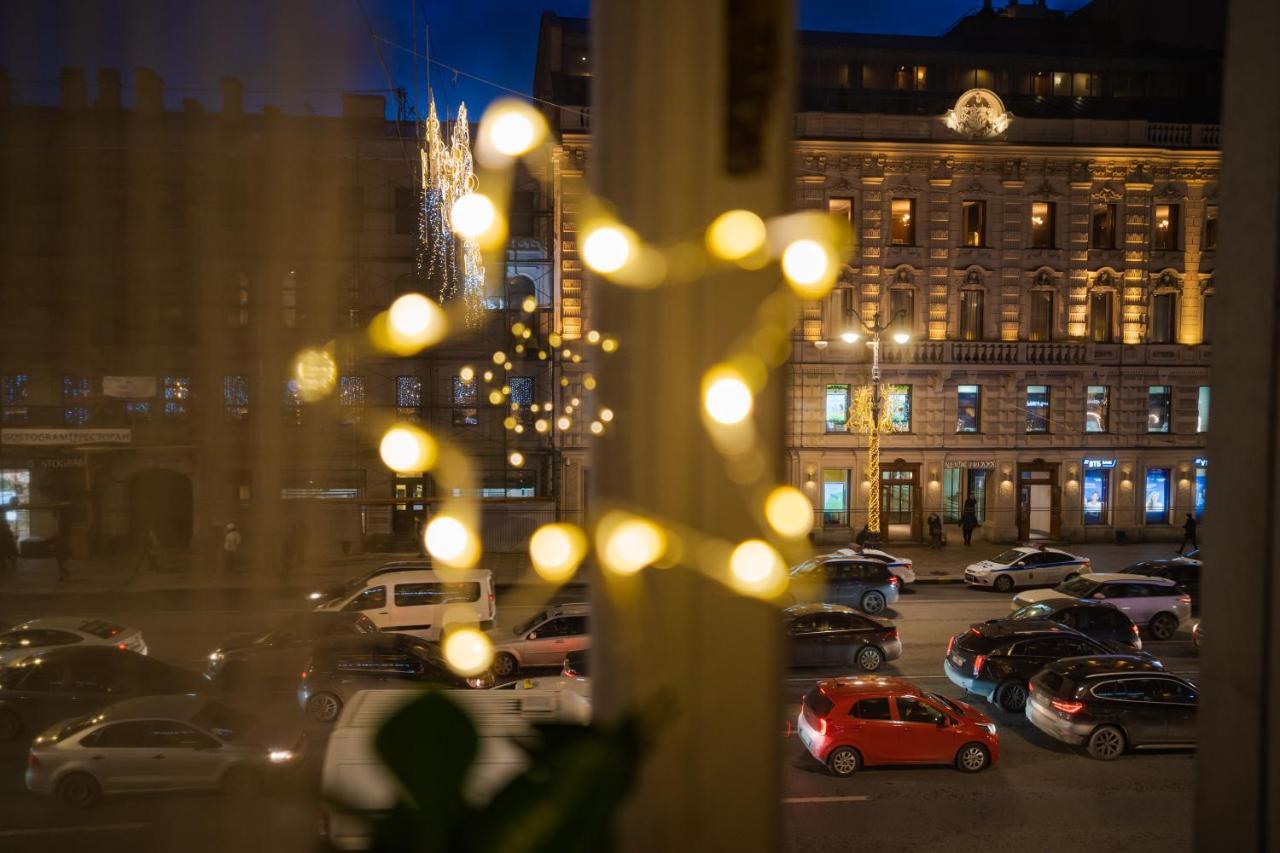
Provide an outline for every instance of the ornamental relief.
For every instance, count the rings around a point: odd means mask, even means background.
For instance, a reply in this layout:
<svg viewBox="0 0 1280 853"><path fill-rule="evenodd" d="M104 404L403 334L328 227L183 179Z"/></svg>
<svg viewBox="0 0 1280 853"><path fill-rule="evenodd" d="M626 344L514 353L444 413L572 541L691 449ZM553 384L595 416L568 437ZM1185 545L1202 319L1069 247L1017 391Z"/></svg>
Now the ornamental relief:
<svg viewBox="0 0 1280 853"><path fill-rule="evenodd" d="M1166 201L1188 201L1189 197L1184 190L1172 183L1167 183L1153 190L1152 194L1155 199Z"/></svg>
<svg viewBox="0 0 1280 853"><path fill-rule="evenodd" d="M1109 184L1104 184L1094 190L1091 194L1091 199L1096 202L1108 202L1112 203L1121 201L1123 198L1123 192Z"/></svg>

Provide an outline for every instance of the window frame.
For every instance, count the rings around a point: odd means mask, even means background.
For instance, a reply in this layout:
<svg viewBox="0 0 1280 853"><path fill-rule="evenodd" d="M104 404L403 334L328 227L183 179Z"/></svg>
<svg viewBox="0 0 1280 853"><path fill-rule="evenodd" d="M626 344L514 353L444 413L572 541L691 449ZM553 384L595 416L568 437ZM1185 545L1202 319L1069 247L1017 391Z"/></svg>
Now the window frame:
<svg viewBox="0 0 1280 853"><path fill-rule="evenodd" d="M1145 432L1149 434L1172 434L1172 386L1166 385L1148 385L1147 416L1147 427ZM1157 399L1163 397L1162 425L1157 428L1151 419Z"/></svg>
<svg viewBox="0 0 1280 853"><path fill-rule="evenodd" d="M1097 250L1116 250L1118 246L1118 237L1119 204L1115 202L1094 202L1091 207L1090 214L1089 248ZM1100 229L1098 223L1098 216L1101 211L1104 217L1104 226ZM1101 232L1109 238L1102 242L1098 238Z"/></svg>
<svg viewBox="0 0 1280 853"><path fill-rule="evenodd" d="M1039 384L1027 384L1025 388L1026 416L1025 433L1030 434L1048 434L1050 430L1051 408L1051 386ZM1044 415L1032 415L1032 399L1033 389L1042 389L1033 393L1043 393L1043 407ZM1033 428L1033 417L1038 419L1040 424L1039 428Z"/></svg>
<svg viewBox="0 0 1280 853"><path fill-rule="evenodd" d="M968 248L986 248L987 216L987 201L982 199L963 199L961 203L960 225L961 229L961 246ZM977 231L971 231L970 211L976 211ZM973 240L969 237L973 233Z"/></svg>
<svg viewBox="0 0 1280 853"><path fill-rule="evenodd" d="M889 238L890 246L905 247L917 247L917 206L915 197L890 197L890 229ZM903 239L899 239L895 232L899 229L897 217L902 214L894 210L895 206L900 202L905 202L907 206L907 223L902 226L906 232Z"/></svg>
<svg viewBox="0 0 1280 853"><path fill-rule="evenodd" d="M1051 249L1056 248L1056 202L1050 201L1034 201L1030 202L1030 212L1028 216L1029 231L1028 238L1028 247L1035 249ZM1037 205L1045 205L1047 222L1038 226L1034 221ZM1044 230L1044 242L1037 241L1036 234L1038 229Z"/></svg>
<svg viewBox="0 0 1280 853"><path fill-rule="evenodd" d="M958 384L956 402L956 426L955 433L960 434L982 434L982 386L978 384ZM974 394L974 413L972 419L972 428L962 427L962 407L961 396L965 394Z"/></svg>
<svg viewBox="0 0 1280 853"><path fill-rule="evenodd" d="M1150 244L1150 251L1165 251L1172 252L1179 251L1181 246L1181 217L1180 204L1175 202L1157 202L1152 205L1151 213ZM1167 214L1168 228L1162 228L1158 227L1158 217L1160 208L1166 208Z"/></svg>
<svg viewBox="0 0 1280 853"><path fill-rule="evenodd" d="M850 385L842 383L827 383L824 389L824 402L823 413L825 434L847 434L851 432L848 424L852 402ZM834 398L838 398L843 393L843 405L844 419L838 426L834 426L831 417L831 402ZM832 389L843 389L843 392L837 390Z"/></svg>

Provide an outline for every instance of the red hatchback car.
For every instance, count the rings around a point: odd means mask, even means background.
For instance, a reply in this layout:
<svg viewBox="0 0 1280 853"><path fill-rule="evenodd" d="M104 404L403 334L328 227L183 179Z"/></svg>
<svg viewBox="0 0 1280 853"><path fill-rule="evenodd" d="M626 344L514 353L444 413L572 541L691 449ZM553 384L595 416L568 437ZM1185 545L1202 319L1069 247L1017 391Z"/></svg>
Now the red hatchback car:
<svg viewBox="0 0 1280 853"><path fill-rule="evenodd" d="M821 681L804 696L798 722L799 736L810 754L837 776L847 777L865 765L900 764L951 764L965 772L978 772L999 759L999 741L996 724L967 703L924 691L900 677L857 677Z"/></svg>

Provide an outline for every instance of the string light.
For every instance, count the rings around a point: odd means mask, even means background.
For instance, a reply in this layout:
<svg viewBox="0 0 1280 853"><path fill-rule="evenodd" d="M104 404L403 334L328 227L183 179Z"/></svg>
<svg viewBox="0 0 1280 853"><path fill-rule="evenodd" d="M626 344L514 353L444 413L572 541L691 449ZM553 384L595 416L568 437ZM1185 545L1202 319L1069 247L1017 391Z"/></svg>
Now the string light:
<svg viewBox="0 0 1280 853"><path fill-rule="evenodd" d="M758 215L750 211L740 209L727 211L716 218L707 229L705 241L708 249L713 255L724 260L738 262L761 253L766 241L767 235L765 224Z"/></svg>
<svg viewBox="0 0 1280 853"><path fill-rule="evenodd" d="M424 532L424 544L429 554L446 565L455 568L470 568L478 560L480 553L479 545L472 531L461 520L449 515L437 515L427 526Z"/></svg>
<svg viewBox="0 0 1280 853"><path fill-rule="evenodd" d="M703 403L706 414L713 420L720 424L731 425L739 423L749 416L753 407L753 396L743 377L733 368L722 365L707 372L703 380Z"/></svg>
<svg viewBox="0 0 1280 853"><path fill-rule="evenodd" d="M600 410L598 414L600 420L606 423L613 421L614 413L610 408L605 407Z"/></svg>
<svg viewBox="0 0 1280 853"><path fill-rule="evenodd" d="M587 545L585 534L575 525L567 523L554 523L541 526L530 536L529 549L532 564L535 571L543 580L558 584L567 581L577 569L586 553Z"/></svg>
<svg viewBox="0 0 1280 853"><path fill-rule="evenodd" d="M460 297L464 307L464 322L470 328L477 328L483 316L484 268L478 241L474 237L460 236L462 265L459 271L451 215L452 209L459 198L475 189L476 179L474 174L466 106L460 103L448 147L444 141L433 97L428 103L428 116L424 130L426 147L420 151L423 195L426 212L423 239L426 255L424 279L440 282L439 295L444 303Z"/></svg>
<svg viewBox="0 0 1280 853"><path fill-rule="evenodd" d="M615 511L607 514L601 521L597 531L597 551L601 563L607 570L620 575L631 575L658 560L666 549L667 540L665 532L650 520L629 514Z"/></svg>
<svg viewBox="0 0 1280 853"><path fill-rule="evenodd" d="M779 553L764 540L752 539L740 543L732 552L729 565L731 583L738 591L763 598L773 598L785 590L787 581L786 566Z"/></svg>
<svg viewBox="0 0 1280 853"><path fill-rule="evenodd" d="M764 507L767 522L781 536L791 539L800 539L807 535L814 525L814 509L808 498L799 490L789 486L779 486L772 490L766 499Z"/></svg>
<svg viewBox="0 0 1280 853"><path fill-rule="evenodd" d="M489 668L492 663L494 652L492 643L489 637L474 627L461 627L451 630L445 635L441 650L445 660L452 670L463 676L474 676L482 673Z"/></svg>
<svg viewBox="0 0 1280 853"><path fill-rule="evenodd" d="M525 460L523 454L518 451L513 451L508 458L509 463L514 467L522 467Z"/></svg>
<svg viewBox="0 0 1280 853"><path fill-rule="evenodd" d="M379 444L379 453L382 460L387 467L400 473L413 473L429 471L435 464L438 458L438 446L434 438L420 428L410 425L392 427L383 436Z"/></svg>
<svg viewBox="0 0 1280 853"><path fill-rule="evenodd" d="M459 375L460 379L464 382L471 382L475 375L474 369L470 366L465 366L460 370Z"/></svg>

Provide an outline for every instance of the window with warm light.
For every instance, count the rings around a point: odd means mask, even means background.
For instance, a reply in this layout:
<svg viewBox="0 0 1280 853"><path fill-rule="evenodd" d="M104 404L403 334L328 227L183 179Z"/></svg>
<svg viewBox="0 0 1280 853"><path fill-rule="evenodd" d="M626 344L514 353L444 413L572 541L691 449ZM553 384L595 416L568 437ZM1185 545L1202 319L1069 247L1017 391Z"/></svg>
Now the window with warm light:
<svg viewBox="0 0 1280 853"><path fill-rule="evenodd" d="M910 433L912 424L912 385L895 384L886 386L886 393L888 409L890 414L890 428L893 433Z"/></svg>
<svg viewBox="0 0 1280 853"><path fill-rule="evenodd" d="M962 230L962 245L969 247L980 247L985 246L986 202L979 200L962 201L962 214L961 218Z"/></svg>
<svg viewBox="0 0 1280 853"><path fill-rule="evenodd" d="M1026 417L1025 432L1030 433L1049 433L1050 413L1050 391L1048 385L1028 385L1026 389Z"/></svg>
<svg viewBox="0 0 1280 853"><path fill-rule="evenodd" d="M1158 204L1154 206L1151 233L1151 246L1153 250L1173 251L1179 249L1179 206L1175 204Z"/></svg>
<svg viewBox="0 0 1280 853"><path fill-rule="evenodd" d="M190 398L191 392L190 378L185 376L164 376L162 381L163 415L166 419L178 420L185 419L188 413L187 402Z"/></svg>
<svg viewBox="0 0 1280 853"><path fill-rule="evenodd" d="M851 198L833 197L828 199L827 206L828 213L846 223L852 224L853 220L853 202Z"/></svg>
<svg viewBox="0 0 1280 853"><path fill-rule="evenodd" d="M1150 330L1150 343L1172 343L1175 339L1177 295L1173 291L1155 294L1152 299Z"/></svg>
<svg viewBox="0 0 1280 853"><path fill-rule="evenodd" d="M1089 303L1089 334L1092 341L1100 343L1110 343L1113 339L1113 309L1114 293L1110 291L1094 291L1090 294Z"/></svg>
<svg viewBox="0 0 1280 853"><path fill-rule="evenodd" d="M1171 431L1171 386L1149 386L1148 397L1148 405L1147 432L1167 434Z"/></svg>
<svg viewBox="0 0 1280 853"><path fill-rule="evenodd" d="M1106 433L1108 429L1109 407L1109 387L1104 385L1089 385L1086 392L1085 433Z"/></svg>
<svg viewBox="0 0 1280 853"><path fill-rule="evenodd" d="M1071 94L1072 75L1068 72L1053 72L1052 77L1053 91L1053 95L1058 96L1067 96Z"/></svg>
<svg viewBox="0 0 1280 853"><path fill-rule="evenodd" d="M957 390L957 412L956 433L979 433L981 424L981 389L979 385L958 385Z"/></svg>
<svg viewBox="0 0 1280 853"><path fill-rule="evenodd" d="M1091 215L1090 248L1094 249L1111 250L1116 248L1118 205L1114 203L1093 204Z"/></svg>
<svg viewBox="0 0 1280 853"><path fill-rule="evenodd" d="M960 298L959 336L962 341L981 341L984 336L984 291L973 289L961 291Z"/></svg>
<svg viewBox="0 0 1280 853"><path fill-rule="evenodd" d="M1218 229L1218 209L1216 205L1211 205L1206 207L1202 248L1203 251L1215 251L1217 247Z"/></svg>
<svg viewBox="0 0 1280 853"><path fill-rule="evenodd" d="M1052 340L1054 313L1054 292L1050 290L1035 290L1030 293L1030 313L1028 331L1029 340L1039 342Z"/></svg>
<svg viewBox="0 0 1280 853"><path fill-rule="evenodd" d="M916 237L915 199L905 198L896 198L891 200L890 235L892 245L911 246L915 245Z"/></svg>
<svg viewBox="0 0 1280 853"><path fill-rule="evenodd" d="M474 426L478 424L478 408L477 399L478 381L474 376L467 381L458 376L453 376L452 381L452 423L456 426Z"/></svg>
<svg viewBox="0 0 1280 853"><path fill-rule="evenodd" d="M850 386L846 384L831 384L826 386L825 403L825 431L829 433L848 432L849 409L850 401Z"/></svg>
<svg viewBox="0 0 1280 853"><path fill-rule="evenodd" d="M1033 202L1031 206L1030 227L1030 247L1035 248L1052 248L1055 243L1056 205L1052 202Z"/></svg>

